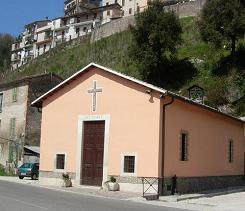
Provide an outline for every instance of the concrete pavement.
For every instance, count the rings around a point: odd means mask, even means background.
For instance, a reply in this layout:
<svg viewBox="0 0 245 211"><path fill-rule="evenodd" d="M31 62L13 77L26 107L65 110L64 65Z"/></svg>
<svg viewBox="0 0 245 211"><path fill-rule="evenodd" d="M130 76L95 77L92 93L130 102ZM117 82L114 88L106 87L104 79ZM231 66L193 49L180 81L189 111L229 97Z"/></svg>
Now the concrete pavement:
<svg viewBox="0 0 245 211"><path fill-rule="evenodd" d="M46 210L53 211L106 211L150 211L180 211L180 209L153 205L134 202L134 201L113 199L77 194L44 188L32 185L21 184L0 180L0 211L31 211L35 210L40 211Z"/></svg>
<svg viewBox="0 0 245 211"><path fill-rule="evenodd" d="M209 211L245 211L245 191L244 187L233 188L221 191L222 190L217 190L212 192L200 194L189 194L177 196L168 196L160 197L161 200L157 201L147 201L141 197L141 194L132 193L128 192L110 192L102 190L97 187L89 187L85 186L68 188L62 187L44 186L47 190L47 192L52 191L56 192L58 196L60 192L61 194L76 195L84 200L88 198L91 201L96 199L96 203L101 200L110 201L122 201L120 203L138 204L139 206L143 206L143 210L151 209L149 205L155 206L154 207L153 211L157 205L156 211L161 206L161 210L172 210L169 208L177 209ZM1 189L1 185L4 181L12 183L13 187L17 182L17 187L19 184L23 184L28 187L29 186L32 188L39 188L41 187L38 180L34 181L27 178L20 180L16 177L0 177L0 195L2 193ZM2 201L4 201L0 207L0 211L7 210L2 207L6 205L4 198L9 196L2 195L2 197L0 196L0 205ZM132 207L129 207L130 209L125 208L127 210L138 210L138 206L136 208ZM30 210L38 210L38 206L42 206L39 204L35 204L36 207ZM123 208L121 204L117 210L122 210L119 208ZM85 208L92 208L90 207L85 207L88 205L84 205ZM97 210L97 206L96 208L91 210ZM17 197L16 200L20 200ZM9 198L5 198L6 200Z"/></svg>

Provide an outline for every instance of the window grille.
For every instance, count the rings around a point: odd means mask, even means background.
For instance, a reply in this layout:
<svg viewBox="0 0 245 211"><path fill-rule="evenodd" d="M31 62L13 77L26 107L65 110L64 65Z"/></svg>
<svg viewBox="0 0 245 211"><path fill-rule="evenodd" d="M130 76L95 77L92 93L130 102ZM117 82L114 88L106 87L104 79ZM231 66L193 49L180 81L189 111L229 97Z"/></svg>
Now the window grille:
<svg viewBox="0 0 245 211"><path fill-rule="evenodd" d="M188 144L189 146L188 139L188 133L183 131L182 130L180 137L180 160L183 161L188 161Z"/></svg>
<svg viewBox="0 0 245 211"><path fill-rule="evenodd" d="M229 144L228 142L229 146L229 163L232 163L233 162L234 150L234 144L233 140L229 140Z"/></svg>
<svg viewBox="0 0 245 211"><path fill-rule="evenodd" d="M65 165L65 154L57 154L56 157L56 169L64 169Z"/></svg>
<svg viewBox="0 0 245 211"><path fill-rule="evenodd" d="M124 173L135 173L135 156L124 156Z"/></svg>

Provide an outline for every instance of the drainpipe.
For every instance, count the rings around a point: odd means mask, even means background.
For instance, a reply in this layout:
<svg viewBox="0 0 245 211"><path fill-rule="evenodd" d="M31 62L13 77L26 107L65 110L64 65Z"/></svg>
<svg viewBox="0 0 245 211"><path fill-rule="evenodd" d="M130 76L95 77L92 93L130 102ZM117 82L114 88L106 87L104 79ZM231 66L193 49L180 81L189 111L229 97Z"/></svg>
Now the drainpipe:
<svg viewBox="0 0 245 211"><path fill-rule="evenodd" d="M161 161L162 167L161 178L162 176L161 187L161 193L163 196L164 190L164 171L165 167L164 163L165 159L164 160L165 156L165 133L166 135L165 126L166 122L165 117L165 111L167 106L171 105L174 101L174 97L172 95L171 100L171 101L165 104L163 104L163 108L162 125L162 156ZM163 100L165 97L166 96L162 96Z"/></svg>

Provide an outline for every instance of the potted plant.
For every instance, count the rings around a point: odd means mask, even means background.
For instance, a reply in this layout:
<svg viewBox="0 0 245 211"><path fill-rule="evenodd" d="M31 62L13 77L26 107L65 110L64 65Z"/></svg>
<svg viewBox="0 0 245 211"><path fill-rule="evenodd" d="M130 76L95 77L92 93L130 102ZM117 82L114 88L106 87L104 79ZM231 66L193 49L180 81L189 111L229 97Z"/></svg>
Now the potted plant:
<svg viewBox="0 0 245 211"><path fill-rule="evenodd" d="M109 192L110 191L118 191L119 189L119 185L116 181L116 178L112 176L111 176L109 181L107 183Z"/></svg>
<svg viewBox="0 0 245 211"><path fill-rule="evenodd" d="M71 179L68 173L63 173L62 176L63 181L64 185L64 187L72 187L72 184Z"/></svg>

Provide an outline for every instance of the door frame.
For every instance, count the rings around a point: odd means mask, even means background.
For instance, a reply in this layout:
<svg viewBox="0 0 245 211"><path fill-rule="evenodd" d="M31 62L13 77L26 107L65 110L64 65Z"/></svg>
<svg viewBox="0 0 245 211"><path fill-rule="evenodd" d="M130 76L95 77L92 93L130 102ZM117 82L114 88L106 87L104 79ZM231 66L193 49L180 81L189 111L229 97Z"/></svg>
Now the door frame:
<svg viewBox="0 0 245 211"><path fill-rule="evenodd" d="M84 126L84 122L91 121L105 121L104 143L104 147L103 164L103 177L101 186L102 185L103 187L104 182L108 181L108 158L109 138L109 131L110 121L110 117L109 113L104 115L82 115L78 116L77 135L77 148L76 167L76 176L75 183L80 186L80 181L82 173L82 169L81 167L83 160L83 140Z"/></svg>

